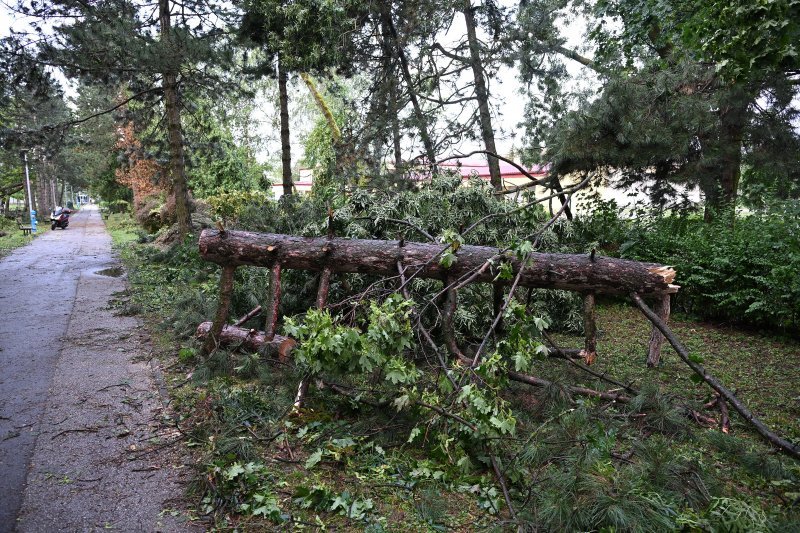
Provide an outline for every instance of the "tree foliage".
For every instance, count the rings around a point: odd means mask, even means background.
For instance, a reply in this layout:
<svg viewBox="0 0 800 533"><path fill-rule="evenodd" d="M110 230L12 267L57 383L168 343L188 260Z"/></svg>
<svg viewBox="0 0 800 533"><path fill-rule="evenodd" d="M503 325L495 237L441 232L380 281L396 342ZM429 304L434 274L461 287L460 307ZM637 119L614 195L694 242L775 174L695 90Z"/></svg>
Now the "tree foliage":
<svg viewBox="0 0 800 533"><path fill-rule="evenodd" d="M782 191L793 190L796 174L786 157L787 149L797 146L797 134L791 125L797 108L788 95L795 94L795 85L791 80L792 71L772 68L752 69L747 77L722 75L721 67L707 64L699 42L688 37L696 34L698 20L704 20L706 33L720 36L731 28L720 18L703 17L706 4L695 6L689 2L632 2L616 0L599 2L590 6L593 19L590 35L597 47L595 58L589 64L604 76L603 92L596 99L584 103L575 111L566 112L557 105L550 107L556 113L562 112L559 124L544 137L532 137L533 142L543 141L547 146L546 159L553 161L557 173L603 168L621 172L623 188L642 181L649 187L657 203L666 204L677 196L670 184L698 186L705 196L708 219L713 211L736 202L742 165L762 167L769 166Z"/></svg>

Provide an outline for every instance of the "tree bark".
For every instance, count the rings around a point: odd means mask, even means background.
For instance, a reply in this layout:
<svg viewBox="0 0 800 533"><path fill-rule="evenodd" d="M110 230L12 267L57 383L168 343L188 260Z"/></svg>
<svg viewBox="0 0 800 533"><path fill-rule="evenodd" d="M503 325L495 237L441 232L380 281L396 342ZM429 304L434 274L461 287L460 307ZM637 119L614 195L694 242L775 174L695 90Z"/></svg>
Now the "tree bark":
<svg viewBox="0 0 800 533"><path fill-rule="evenodd" d="M51 200L50 204L53 210L58 204L59 206L56 196L56 181L57 181L55 177L51 177L49 181L49 191L51 196Z"/></svg>
<svg viewBox="0 0 800 533"><path fill-rule="evenodd" d="M391 13L391 4L386 2L382 2L381 16L382 20L389 29L394 44L393 48L399 60L403 77L407 87L414 114L416 124L419 130L429 165L432 165L432 171L436 175L436 156L434 146L429 133L427 120L419 103L406 57L394 24Z"/></svg>
<svg viewBox="0 0 800 533"><path fill-rule="evenodd" d="M265 333L268 339L273 337L276 332L279 316L279 312L281 297L281 269L282 265L279 262L272 265L270 274L268 299L266 304L267 314L265 318Z"/></svg>
<svg viewBox="0 0 800 533"><path fill-rule="evenodd" d="M36 196L35 201L37 213L37 219L41 225L45 219L45 215L49 216L47 196L47 183L51 168L51 164L47 159L43 159L39 166L39 171L36 179L35 196Z"/></svg>
<svg viewBox="0 0 800 533"><path fill-rule="evenodd" d="M664 336L654 324L652 330L649 345L649 350L646 364L649 367L657 367L660 363L661 354ZM657 299L654 310L663 322L668 325L671 308L671 297L668 293Z"/></svg>
<svg viewBox="0 0 800 533"><path fill-rule="evenodd" d="M290 338L278 335L269 338L264 332L230 325L225 325L217 336L217 344L224 346L238 346L249 352L258 352L265 348L269 355L275 354L283 363L288 359L292 349L296 346L296 341ZM197 329L196 334L197 338L207 340L209 332L212 327L212 322L208 321L200 324Z"/></svg>
<svg viewBox="0 0 800 533"><path fill-rule="evenodd" d="M474 275L474 281L491 283L498 274L496 266L503 262L509 262L515 277L521 266L520 261L494 247L462 245L456 253L457 260L448 269L439 264L438 258L444 249L444 245L404 242L402 248L399 241L331 238L307 238L289 235L234 231L220 231L207 229L202 232L199 242L200 253L204 259L225 266L249 265L269 267L280 261L284 268L321 271L328 266L332 272L355 273L396 276L398 260L405 266L407 275L444 280L448 277L459 279ZM606 294L627 294L632 291L643 294L656 295L676 292L678 287L671 284L676 272L668 266L596 256L593 261L589 255L535 253L522 274L519 285L526 287L587 291ZM485 267L490 259L493 263Z"/></svg>
<svg viewBox="0 0 800 533"><path fill-rule="evenodd" d="M293 187L291 163L291 152L287 87L288 79L288 74L283 67L280 57L278 59L278 74L280 117L281 152L282 170L282 177L283 195L287 196L291 195L293 191Z"/></svg>
<svg viewBox="0 0 800 533"><path fill-rule="evenodd" d="M179 235L183 238L191 229L191 218L185 169L185 157L180 105L177 80L177 72L171 65L163 73L163 86L170 157L169 165L171 177L172 192L175 202L175 212ZM159 0L159 16L161 40L175 57L180 52L172 49L171 34L171 21L169 0Z"/></svg>
<svg viewBox="0 0 800 533"><path fill-rule="evenodd" d="M308 73L303 72L299 75L306 85L314 100L325 119L331 132L334 144L335 145L341 142L341 131L330 108L311 77Z"/></svg>
<svg viewBox="0 0 800 533"><path fill-rule="evenodd" d="M402 161L402 155L399 113L397 103L398 96L397 92L397 82L395 74L395 66L396 54L392 42L392 36L387 19L392 16L389 11L390 6L382 4L381 21L382 47L382 63L384 83L386 87L385 95L388 114L387 119L391 124L393 156L396 176L401 171Z"/></svg>
<svg viewBox="0 0 800 533"><path fill-rule="evenodd" d="M591 291L584 294L584 328L585 342L583 351L581 352L581 356L585 361L587 365L593 364L596 358L597 344L597 335L595 309L595 293Z"/></svg>
<svg viewBox="0 0 800 533"><path fill-rule="evenodd" d="M701 186L705 199L704 221L711 222L720 212L729 212L732 219L734 213L741 173L743 139L748 119L747 113L751 99L742 88L730 88L727 97L723 99L719 112L720 125L716 137L708 143L709 168L702 169L706 175L701 178Z"/></svg>
<svg viewBox="0 0 800 533"><path fill-rule="evenodd" d="M220 336L223 329L228 318L233 290L233 284L236 267L227 265L222 267L219 290L219 296L217 309L213 323L209 328L209 333L202 346L201 352L202 356L206 356L212 353L218 345Z"/></svg>
<svg viewBox="0 0 800 533"><path fill-rule="evenodd" d="M464 0L463 14L465 19L470 56L470 64L473 74L475 85L475 93L478 104L479 120L482 137L486 151L496 154L497 152L491 118L491 114L489 106L489 96L484 73L479 44L476 32L476 23L473 9L471 5L471 0ZM498 191L503 189L502 179L499 162L495 157L487 157L490 174L490 182L494 189Z"/></svg>

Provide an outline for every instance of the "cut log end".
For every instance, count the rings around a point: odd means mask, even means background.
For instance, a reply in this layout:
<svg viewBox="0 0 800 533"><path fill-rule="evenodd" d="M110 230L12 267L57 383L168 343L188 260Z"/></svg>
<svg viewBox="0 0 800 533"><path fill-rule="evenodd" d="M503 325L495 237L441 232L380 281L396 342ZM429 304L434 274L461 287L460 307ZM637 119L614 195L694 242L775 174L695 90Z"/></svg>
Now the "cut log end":
<svg viewBox="0 0 800 533"><path fill-rule="evenodd" d="M595 361L598 354L594 351L581 350L578 354L580 358L584 360L585 364L591 366Z"/></svg>
<svg viewBox="0 0 800 533"><path fill-rule="evenodd" d="M277 341L277 351L276 351L279 361L283 362L287 362L289 360L291 352L298 343L293 339L288 337L284 337L276 336L271 343L275 344Z"/></svg>
<svg viewBox="0 0 800 533"><path fill-rule="evenodd" d="M216 341L219 346L237 347L250 352L260 352L276 358L282 362L289 361L292 351L297 343L294 339L280 335L276 335L270 339L266 336L265 332L229 325L225 325ZM200 339L206 338L211 328L211 322L202 322L196 330L196 337Z"/></svg>

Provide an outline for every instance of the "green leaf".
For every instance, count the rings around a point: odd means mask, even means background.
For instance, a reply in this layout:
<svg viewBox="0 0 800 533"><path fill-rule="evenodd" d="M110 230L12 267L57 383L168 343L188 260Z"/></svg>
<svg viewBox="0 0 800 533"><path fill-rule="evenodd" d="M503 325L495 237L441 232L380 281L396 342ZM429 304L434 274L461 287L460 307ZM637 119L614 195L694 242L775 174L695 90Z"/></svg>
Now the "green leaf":
<svg viewBox="0 0 800 533"><path fill-rule="evenodd" d="M503 262L499 265L498 274L494 279L495 281L500 280L509 280L513 279L513 265L509 262Z"/></svg>
<svg viewBox="0 0 800 533"><path fill-rule="evenodd" d="M409 394L405 394L392 401L395 407L398 412L408 406L410 402Z"/></svg>
<svg viewBox="0 0 800 533"><path fill-rule="evenodd" d="M453 252L448 250L449 251L444 252L440 258L439 263L442 267L446 268L450 268L457 260L456 256Z"/></svg>
<svg viewBox="0 0 800 533"><path fill-rule="evenodd" d="M690 361L698 364L702 364L704 362L704 358L699 355L695 354L691 354L687 357Z"/></svg>
<svg viewBox="0 0 800 533"><path fill-rule="evenodd" d="M513 354L512 358L514 362L515 371L519 372L528 370L529 366L529 358L523 352L517 352Z"/></svg>
<svg viewBox="0 0 800 533"><path fill-rule="evenodd" d="M305 469L311 469L319 463L322 459L323 453L324 453L322 449L318 449L309 456L305 463Z"/></svg>
<svg viewBox="0 0 800 533"><path fill-rule="evenodd" d="M239 475L245 472L244 467L240 463L236 462L227 469L224 473L223 477L227 480L232 480Z"/></svg>

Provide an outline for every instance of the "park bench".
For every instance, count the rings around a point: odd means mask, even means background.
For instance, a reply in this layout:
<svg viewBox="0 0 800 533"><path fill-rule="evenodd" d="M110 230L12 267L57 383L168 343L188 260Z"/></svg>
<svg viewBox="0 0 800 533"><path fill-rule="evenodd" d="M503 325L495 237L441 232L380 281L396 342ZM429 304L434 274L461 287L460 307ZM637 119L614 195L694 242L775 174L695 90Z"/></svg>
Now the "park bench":
<svg viewBox="0 0 800 533"><path fill-rule="evenodd" d="M17 220L17 224L19 229L22 230L23 234L26 235L31 235L32 229L31 225L24 225L21 220Z"/></svg>

